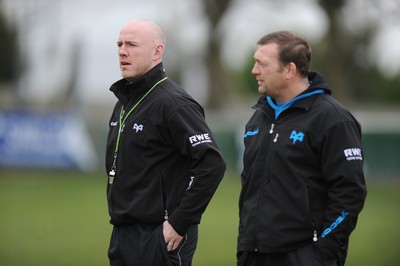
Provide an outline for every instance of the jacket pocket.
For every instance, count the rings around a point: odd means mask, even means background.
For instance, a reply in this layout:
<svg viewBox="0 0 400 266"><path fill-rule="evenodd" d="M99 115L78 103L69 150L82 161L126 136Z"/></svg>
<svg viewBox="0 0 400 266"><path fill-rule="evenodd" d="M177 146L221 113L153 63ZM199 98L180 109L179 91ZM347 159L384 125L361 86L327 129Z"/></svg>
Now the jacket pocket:
<svg viewBox="0 0 400 266"><path fill-rule="evenodd" d="M162 200L162 205L164 212L164 220L168 220L169 215L167 207L167 194L166 179L162 171L160 171L161 184Z"/></svg>
<svg viewBox="0 0 400 266"><path fill-rule="evenodd" d="M312 228L314 230L312 235L313 237L313 242L319 241L318 240L318 231L316 223L314 218L313 213L311 206L310 193L308 184L307 183L305 187L306 193L306 200L307 214L311 222ZM311 237L311 234L310 235Z"/></svg>

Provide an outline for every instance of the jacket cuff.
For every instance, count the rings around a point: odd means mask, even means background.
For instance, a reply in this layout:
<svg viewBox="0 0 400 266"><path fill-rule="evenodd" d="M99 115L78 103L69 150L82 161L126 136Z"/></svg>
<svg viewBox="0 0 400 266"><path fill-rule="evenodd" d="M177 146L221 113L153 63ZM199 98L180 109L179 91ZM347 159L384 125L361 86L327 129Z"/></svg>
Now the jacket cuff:
<svg viewBox="0 0 400 266"><path fill-rule="evenodd" d="M190 218L184 215L179 209L175 209L171 215L169 216L168 221L170 224L179 235L184 236L186 232L187 232L189 228L193 223L193 219Z"/></svg>

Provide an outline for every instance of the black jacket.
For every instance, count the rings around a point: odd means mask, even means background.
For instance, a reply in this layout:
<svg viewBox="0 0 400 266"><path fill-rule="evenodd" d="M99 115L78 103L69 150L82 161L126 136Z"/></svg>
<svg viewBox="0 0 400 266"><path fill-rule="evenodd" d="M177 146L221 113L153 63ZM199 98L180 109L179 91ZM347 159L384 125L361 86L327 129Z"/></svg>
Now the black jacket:
<svg viewBox="0 0 400 266"><path fill-rule="evenodd" d="M257 251L265 253L273 253L286 252L314 241L317 248L326 259L339 259L342 263L346 256L349 235L355 227L358 215L363 206L366 194L365 182L363 172L363 156L361 146L361 129L359 124L351 114L331 96L331 90L318 73L309 73L310 86L293 104L286 108L275 118L273 103L269 104L267 97L263 96L254 107L255 111L245 128L244 141L245 146L244 157L244 168L242 174L242 189L239 202L240 216L238 251Z"/></svg>
<svg viewBox="0 0 400 266"><path fill-rule="evenodd" d="M136 223L161 224L167 216L170 223L179 234L183 235L191 224L200 222L201 216L212 197L223 176L226 166L215 140L205 121L204 112L201 106L195 101L179 86L170 79L166 79L157 85L153 89L128 116L120 136L120 140L115 167L115 178L113 183L107 185L107 196L111 224L118 225ZM107 174L112 170L120 121L121 107L125 110L124 117L152 86L165 77L163 66L159 64L134 83L129 84L123 79L113 84L110 89L116 96L118 100L111 117L106 153L106 166Z"/></svg>

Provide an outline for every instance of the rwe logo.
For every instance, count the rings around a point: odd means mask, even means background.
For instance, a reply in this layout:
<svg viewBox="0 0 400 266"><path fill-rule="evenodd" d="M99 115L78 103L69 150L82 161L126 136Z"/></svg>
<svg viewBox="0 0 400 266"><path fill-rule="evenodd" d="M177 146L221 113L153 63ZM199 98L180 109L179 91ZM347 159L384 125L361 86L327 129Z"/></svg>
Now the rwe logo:
<svg viewBox="0 0 400 266"><path fill-rule="evenodd" d="M194 147L200 144L204 143L208 143L212 142L211 137L210 139L209 133L202 133L204 134L194 135L189 137L189 140L192 145L192 147Z"/></svg>
<svg viewBox="0 0 400 266"><path fill-rule="evenodd" d="M348 148L350 149L345 149L344 152L345 156L348 161L357 160L362 160L362 153L360 148Z"/></svg>

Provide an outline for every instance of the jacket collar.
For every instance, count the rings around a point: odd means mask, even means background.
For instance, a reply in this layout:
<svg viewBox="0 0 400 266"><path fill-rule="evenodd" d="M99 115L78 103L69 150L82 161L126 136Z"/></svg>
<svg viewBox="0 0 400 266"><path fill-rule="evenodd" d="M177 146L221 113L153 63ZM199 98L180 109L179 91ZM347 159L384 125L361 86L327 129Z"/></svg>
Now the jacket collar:
<svg viewBox="0 0 400 266"><path fill-rule="evenodd" d="M126 106L131 98L144 93L148 90L161 79L165 76L165 71L162 63L160 63L154 67L136 81L133 83L128 83L128 81L124 79L119 80L112 85L111 85L110 89L115 95L122 104L122 105Z"/></svg>
<svg viewBox="0 0 400 266"><path fill-rule="evenodd" d="M323 90L323 94L327 94L330 95L332 94L332 90L326 82L322 75L320 73L316 72L310 72L308 76L308 81L309 79L310 86L298 96L305 95L311 95L307 97L305 97L293 103L291 106L307 110L310 108L315 99L315 95L313 98L313 92L314 92L318 90ZM262 106L269 105L267 101L267 97L263 96L261 96L258 100L258 101L254 106L254 108L262 108Z"/></svg>

